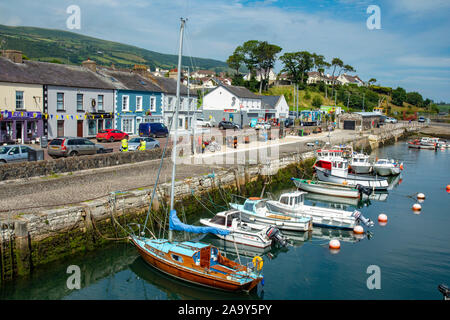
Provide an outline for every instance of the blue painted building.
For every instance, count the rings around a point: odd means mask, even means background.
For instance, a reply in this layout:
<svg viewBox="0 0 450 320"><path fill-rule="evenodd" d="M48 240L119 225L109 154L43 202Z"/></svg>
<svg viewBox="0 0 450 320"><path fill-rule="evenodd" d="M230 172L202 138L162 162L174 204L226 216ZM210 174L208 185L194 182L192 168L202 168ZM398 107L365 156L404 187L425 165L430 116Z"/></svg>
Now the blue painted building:
<svg viewBox="0 0 450 320"><path fill-rule="evenodd" d="M162 106L162 98L163 96L162 89L147 78L132 72L103 69L101 73L116 89L114 93L115 108L114 113L114 120L115 118L114 128L121 130L131 135L138 134L140 123L151 122L164 122Z"/></svg>

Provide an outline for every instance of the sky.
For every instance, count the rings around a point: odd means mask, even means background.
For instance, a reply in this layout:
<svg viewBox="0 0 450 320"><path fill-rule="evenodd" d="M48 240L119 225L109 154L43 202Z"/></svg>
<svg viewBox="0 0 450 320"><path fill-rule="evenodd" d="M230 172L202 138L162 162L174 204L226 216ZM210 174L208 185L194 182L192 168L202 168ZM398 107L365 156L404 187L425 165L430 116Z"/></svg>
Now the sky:
<svg viewBox="0 0 450 320"><path fill-rule="evenodd" d="M0 24L15 26L30 26L65 30L103 39L120 42L163 53L177 54L180 22L180 17L187 18L185 38L184 55L214 59L225 61L237 46L248 40L267 41L283 48L283 52L307 51L325 55L328 62L337 57L355 68L360 78L366 81L374 77L379 85L404 88L408 91L418 91L426 98L430 98L437 102L443 101L450 102L450 6L450 0L309 0L134 0L130 1L120 0L0 0ZM80 6L80 30L68 30L66 23L70 15L66 9L72 5ZM368 28L367 21L374 23L374 11L367 9L372 5L379 6L379 25L375 28ZM278 62L274 71L280 71L282 64Z"/></svg>

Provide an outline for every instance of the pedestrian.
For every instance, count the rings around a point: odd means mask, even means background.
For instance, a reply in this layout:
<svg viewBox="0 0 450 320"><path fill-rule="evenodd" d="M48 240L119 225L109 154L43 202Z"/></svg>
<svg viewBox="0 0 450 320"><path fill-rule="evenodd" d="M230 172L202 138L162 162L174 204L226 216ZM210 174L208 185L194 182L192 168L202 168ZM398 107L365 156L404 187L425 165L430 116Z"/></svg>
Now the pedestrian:
<svg viewBox="0 0 450 320"><path fill-rule="evenodd" d="M146 143L145 139L141 139L140 142L140 144L138 150L143 151L147 150L146 149Z"/></svg>
<svg viewBox="0 0 450 320"><path fill-rule="evenodd" d="M128 140L125 138L121 140L122 148L121 146L121 151L124 152L128 152Z"/></svg>
<svg viewBox="0 0 450 320"><path fill-rule="evenodd" d="M236 149L237 147L237 142L238 144L237 140L237 136L234 136L233 143L234 148Z"/></svg>

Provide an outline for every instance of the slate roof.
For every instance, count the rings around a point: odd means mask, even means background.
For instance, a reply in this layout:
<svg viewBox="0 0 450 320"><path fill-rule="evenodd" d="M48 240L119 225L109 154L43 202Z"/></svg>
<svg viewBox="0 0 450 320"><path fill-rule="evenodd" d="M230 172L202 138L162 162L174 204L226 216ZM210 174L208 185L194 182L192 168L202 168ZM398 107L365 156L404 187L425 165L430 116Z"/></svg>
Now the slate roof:
<svg viewBox="0 0 450 320"><path fill-rule="evenodd" d="M158 92L162 92L161 88L150 80L136 73L128 71L121 71L99 68L98 71L104 78L108 82L117 89L122 90L147 91Z"/></svg>
<svg viewBox="0 0 450 320"><path fill-rule="evenodd" d="M262 109L275 109L276 106L281 97L282 96L261 96L262 104Z"/></svg>
<svg viewBox="0 0 450 320"><path fill-rule="evenodd" d="M152 76L151 81L155 84L159 86L164 93L171 94L175 95L176 93L177 86L177 82L175 79L163 77ZM188 90L186 86L182 84L180 84L180 95L182 95L187 96L188 92ZM189 94L191 96L197 96L197 92L190 89Z"/></svg>
<svg viewBox="0 0 450 320"><path fill-rule="evenodd" d="M261 99L261 96L258 96L246 88L241 86L235 86L223 85L221 86L225 88L229 91L236 96L242 98L257 99Z"/></svg>
<svg viewBox="0 0 450 320"><path fill-rule="evenodd" d="M85 88L114 89L114 86L104 80L94 72L84 67L59 64L26 60L22 63L15 63L5 57L0 57L0 82L24 83L33 84L63 86Z"/></svg>

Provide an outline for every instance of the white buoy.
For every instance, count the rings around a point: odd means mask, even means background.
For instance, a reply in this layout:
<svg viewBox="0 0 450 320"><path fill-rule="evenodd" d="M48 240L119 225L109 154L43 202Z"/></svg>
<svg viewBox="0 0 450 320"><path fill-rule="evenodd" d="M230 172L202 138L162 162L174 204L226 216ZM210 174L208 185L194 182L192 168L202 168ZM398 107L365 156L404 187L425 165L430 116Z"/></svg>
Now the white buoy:
<svg viewBox="0 0 450 320"><path fill-rule="evenodd" d="M378 220L381 223L387 223L388 218L386 214L382 213L380 215L379 213Z"/></svg>
<svg viewBox="0 0 450 320"><path fill-rule="evenodd" d="M362 226L358 225L354 227L353 232L356 234L363 234L364 232L364 228Z"/></svg>
<svg viewBox="0 0 450 320"><path fill-rule="evenodd" d="M332 249L337 250L335 249L340 249L340 241L336 239L331 239L333 240L330 240L329 244L329 248Z"/></svg>
<svg viewBox="0 0 450 320"><path fill-rule="evenodd" d="M412 210L416 211L420 211L421 209L421 205L418 203L416 203L412 206Z"/></svg>
<svg viewBox="0 0 450 320"><path fill-rule="evenodd" d="M423 193L418 193L417 195L417 199L424 200L425 198L425 194Z"/></svg>

